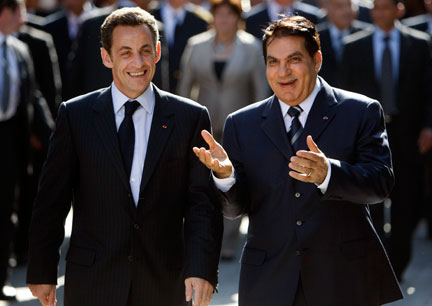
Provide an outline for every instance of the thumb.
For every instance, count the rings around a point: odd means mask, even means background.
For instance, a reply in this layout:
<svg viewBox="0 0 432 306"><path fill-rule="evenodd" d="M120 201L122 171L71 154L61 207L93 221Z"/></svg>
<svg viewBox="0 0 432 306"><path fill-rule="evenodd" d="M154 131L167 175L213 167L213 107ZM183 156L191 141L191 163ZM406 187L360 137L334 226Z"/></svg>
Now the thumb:
<svg viewBox="0 0 432 306"><path fill-rule="evenodd" d="M307 144L310 151L317 153L321 153L321 152L315 143L312 138L313 137L309 135L308 137L307 135Z"/></svg>
<svg viewBox="0 0 432 306"><path fill-rule="evenodd" d="M209 146L210 151L211 150L215 148L217 144L213 137L207 130L203 130L201 133L201 134L203 138Z"/></svg>
<svg viewBox="0 0 432 306"><path fill-rule="evenodd" d="M192 282L190 279L186 279L185 282L185 290L186 302L187 302L191 301L193 293Z"/></svg>
<svg viewBox="0 0 432 306"><path fill-rule="evenodd" d="M48 303L49 305L53 305L54 306L56 304L56 300L55 293L56 292L55 288L56 287L52 288L48 296Z"/></svg>

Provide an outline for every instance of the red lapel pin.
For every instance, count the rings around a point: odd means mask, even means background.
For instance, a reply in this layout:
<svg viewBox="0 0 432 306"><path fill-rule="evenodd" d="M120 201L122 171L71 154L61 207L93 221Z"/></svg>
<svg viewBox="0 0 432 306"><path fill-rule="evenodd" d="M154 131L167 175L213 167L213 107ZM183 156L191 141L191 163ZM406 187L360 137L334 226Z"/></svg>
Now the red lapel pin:
<svg viewBox="0 0 432 306"><path fill-rule="evenodd" d="M167 127L167 125L162 125L162 128L166 129Z"/></svg>

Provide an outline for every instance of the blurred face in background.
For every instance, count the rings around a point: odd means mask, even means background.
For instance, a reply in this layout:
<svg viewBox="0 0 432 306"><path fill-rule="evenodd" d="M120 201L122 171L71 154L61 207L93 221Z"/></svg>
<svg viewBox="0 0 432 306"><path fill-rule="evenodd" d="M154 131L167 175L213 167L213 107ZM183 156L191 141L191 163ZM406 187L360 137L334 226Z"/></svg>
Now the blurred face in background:
<svg viewBox="0 0 432 306"><path fill-rule="evenodd" d="M3 8L3 9L0 13L0 24L1 30L4 35L8 35L10 34L19 32L20 27L25 23L26 15L25 7L23 2L21 2L18 7L14 10L8 7Z"/></svg>
<svg viewBox="0 0 432 306"><path fill-rule="evenodd" d="M240 16L227 4L222 4L215 8L213 15L214 15L214 28L218 34L229 34L233 33L237 31L240 20Z"/></svg>
<svg viewBox="0 0 432 306"><path fill-rule="evenodd" d="M394 26L394 23L400 16L401 18L404 12L404 8L402 3L395 3L395 0L375 0L373 9L371 11L372 18L375 25L379 27L382 31L388 32L392 30Z"/></svg>
<svg viewBox="0 0 432 306"><path fill-rule="evenodd" d="M349 28L351 25L352 21L356 18L357 12L353 7L351 0L326 0L325 3L325 8L327 11L327 19L331 21L339 30L343 30Z"/></svg>
<svg viewBox="0 0 432 306"><path fill-rule="evenodd" d="M168 0L168 2L171 6L172 7L175 9L177 9L185 5L188 1L189 0Z"/></svg>

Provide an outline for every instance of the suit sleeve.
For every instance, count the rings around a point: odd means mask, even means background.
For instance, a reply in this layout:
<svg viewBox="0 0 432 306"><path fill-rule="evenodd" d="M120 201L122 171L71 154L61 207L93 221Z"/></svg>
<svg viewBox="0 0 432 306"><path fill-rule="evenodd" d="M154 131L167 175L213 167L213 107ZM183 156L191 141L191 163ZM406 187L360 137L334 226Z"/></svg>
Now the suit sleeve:
<svg viewBox="0 0 432 306"><path fill-rule="evenodd" d="M363 120L357 138L355 163L351 163L344 161L330 159L331 172L331 176L327 192L323 195L323 199L328 200L342 200L362 204L374 204L382 202L385 198L389 196L394 184L394 177L392 168L391 157L385 125L383 111L377 101L368 104L363 115Z"/></svg>
<svg viewBox="0 0 432 306"><path fill-rule="evenodd" d="M187 263L185 278L192 277L199 277L207 280L216 288L218 280L218 275L217 275L223 228L223 221L220 206L218 199L210 184L210 172L198 159L190 148L189 161L190 168L188 190L188 203L185 214L184 228L185 228L186 251ZM192 146L200 147L204 147L205 143L201 135L202 129L211 130L209 116L207 110L203 108L192 139Z"/></svg>
<svg viewBox="0 0 432 306"><path fill-rule="evenodd" d="M224 216L231 218L235 218L245 214L249 211L250 204L248 187L246 181L241 156L241 149L237 139L237 134L234 121L231 115L226 120L223 137L223 145L235 169L235 174L236 182L227 193L223 193L224 199L222 203Z"/></svg>
<svg viewBox="0 0 432 306"><path fill-rule="evenodd" d="M27 274L27 283L32 284L57 284L57 269L60 255L59 250L64 238L64 223L71 206L73 182L78 163L72 142L72 138L66 104L62 103L60 107L55 130L52 136L46 161L42 172L38 191L33 208L33 213L29 233L29 260Z"/></svg>

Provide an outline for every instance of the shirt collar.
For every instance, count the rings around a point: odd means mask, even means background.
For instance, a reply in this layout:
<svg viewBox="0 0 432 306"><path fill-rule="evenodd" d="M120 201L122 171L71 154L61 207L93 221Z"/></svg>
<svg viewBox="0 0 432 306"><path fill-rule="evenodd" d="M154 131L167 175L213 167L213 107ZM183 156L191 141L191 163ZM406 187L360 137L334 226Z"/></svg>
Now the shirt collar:
<svg viewBox="0 0 432 306"><path fill-rule="evenodd" d="M399 30L397 24L395 24L395 27L388 33L385 32L378 27L375 27L375 34L380 42L381 41L384 39L384 37L389 36L391 41L393 41L397 40L397 35L399 34Z"/></svg>
<svg viewBox="0 0 432 306"><path fill-rule="evenodd" d="M116 86L113 81L111 90L114 109L114 113L118 113L126 102L132 100L138 101L143 108L148 112L146 113L152 114L154 110L155 100L154 90L152 85L150 84L144 93L135 99L131 99L122 93Z"/></svg>
<svg viewBox="0 0 432 306"><path fill-rule="evenodd" d="M346 28L343 30L342 31L336 27L333 23L329 21L328 24L329 24L329 28L330 34L332 38L336 38L339 36L345 37L346 36L350 34L349 28Z"/></svg>
<svg viewBox="0 0 432 306"><path fill-rule="evenodd" d="M299 104L303 111L302 114L305 114L306 116L307 117L313 105L315 99L318 93L321 88L321 84L318 78L316 80L315 86L313 90L309 96L303 101ZM290 107L289 105L283 102L279 99L278 99L281 109L283 118L286 115Z"/></svg>
<svg viewBox="0 0 432 306"><path fill-rule="evenodd" d="M7 36L5 35L0 31L0 45L1 47L3 43L7 38Z"/></svg>
<svg viewBox="0 0 432 306"><path fill-rule="evenodd" d="M167 2L163 2L163 6L168 17L174 18L177 17L178 21L182 21L179 23L183 23L186 13L185 7L183 6L177 9L175 9Z"/></svg>

